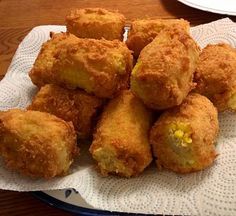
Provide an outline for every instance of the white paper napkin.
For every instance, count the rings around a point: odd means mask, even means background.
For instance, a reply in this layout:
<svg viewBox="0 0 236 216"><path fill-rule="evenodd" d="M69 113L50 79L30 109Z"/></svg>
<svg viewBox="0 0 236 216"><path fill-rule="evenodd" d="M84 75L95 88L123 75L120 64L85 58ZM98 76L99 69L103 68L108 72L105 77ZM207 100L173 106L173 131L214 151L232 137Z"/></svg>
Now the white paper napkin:
<svg viewBox="0 0 236 216"><path fill-rule="evenodd" d="M213 166L203 171L191 174L184 175L180 175L167 171L158 171L154 165L150 167L140 176L135 178L127 179L115 177L102 177L94 170L92 161L87 150L86 144L81 144L82 148L81 156L76 162L73 167L71 175L61 178L56 178L50 181L40 180L33 180L5 169L1 160L0 163L0 189L23 191L48 190L68 188L75 188L87 202L95 208L114 211L161 214L205 215L236 215L236 115L226 113L220 115L220 125L221 129L218 144L218 152L220 153ZM28 77L28 73L39 51L41 46L49 37L49 32L52 31L56 32L65 31L65 26L37 26L26 37L19 46L5 77L0 83L0 110L6 110L15 107L25 108L30 102L32 97L37 90L33 85ZM236 47L236 24L227 18L207 24L191 28L191 34L202 48L210 43L215 43L224 42Z"/></svg>

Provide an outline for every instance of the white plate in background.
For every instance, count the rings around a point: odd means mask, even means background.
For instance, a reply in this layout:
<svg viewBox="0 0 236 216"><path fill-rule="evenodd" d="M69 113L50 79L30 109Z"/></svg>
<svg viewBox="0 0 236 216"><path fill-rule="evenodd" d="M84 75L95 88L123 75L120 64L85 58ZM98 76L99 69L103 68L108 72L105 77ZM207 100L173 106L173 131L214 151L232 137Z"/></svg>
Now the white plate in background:
<svg viewBox="0 0 236 216"><path fill-rule="evenodd" d="M236 16L236 0L177 0L180 2L191 7L206 11L216 13Z"/></svg>

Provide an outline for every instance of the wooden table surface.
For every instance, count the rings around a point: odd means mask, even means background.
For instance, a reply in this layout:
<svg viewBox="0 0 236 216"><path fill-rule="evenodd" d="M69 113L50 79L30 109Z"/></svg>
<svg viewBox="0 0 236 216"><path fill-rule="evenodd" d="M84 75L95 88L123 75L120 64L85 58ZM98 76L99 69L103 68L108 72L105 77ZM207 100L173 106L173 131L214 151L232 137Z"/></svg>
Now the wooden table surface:
<svg viewBox="0 0 236 216"><path fill-rule="evenodd" d="M0 80L3 78L19 43L34 26L52 24L63 25L65 16L71 8L98 7L102 7L108 9L117 9L129 19L149 17L164 18L184 18L190 21L192 25L206 23L226 16L200 11L183 5L175 0L134 0L130 1L126 0L75 0L65 0L67 1L56 0L0 0ZM5 191L0 190L0 215L32 215L36 216L47 215L69 215L69 213L56 209L45 204L38 200L29 193L24 193ZM236 17L229 17L235 21L236 21Z"/></svg>

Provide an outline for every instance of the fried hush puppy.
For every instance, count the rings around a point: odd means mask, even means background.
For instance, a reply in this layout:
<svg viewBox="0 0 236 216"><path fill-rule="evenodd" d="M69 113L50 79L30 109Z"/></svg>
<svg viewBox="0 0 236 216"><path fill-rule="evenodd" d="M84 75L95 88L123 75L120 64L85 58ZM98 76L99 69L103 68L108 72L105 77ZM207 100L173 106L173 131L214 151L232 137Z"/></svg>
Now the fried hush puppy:
<svg viewBox="0 0 236 216"><path fill-rule="evenodd" d="M78 138L83 139L87 138L91 135L92 129L92 124L98 110L102 105L102 100L81 90L72 90L64 89L58 86L52 84L48 84L43 86L33 99L32 104L27 108L30 110L35 110L50 113L68 122L72 122L76 131L78 135Z"/></svg>
<svg viewBox="0 0 236 216"><path fill-rule="evenodd" d="M67 174L69 168L78 152L76 140L76 136L73 125L62 120L50 114L36 111L25 111L17 109L13 109L5 112L0 112L0 154L3 158L8 168L18 171L25 175L36 178L44 178L49 179L57 176L61 176Z"/></svg>
<svg viewBox="0 0 236 216"><path fill-rule="evenodd" d="M44 47L43 50L36 60L33 68L30 73L33 83L38 84L49 84L49 83L61 85L70 89L80 88L101 98L111 98L120 90L128 88L129 84L129 76L131 72L133 60L131 53L124 43L117 40L111 41L100 39L102 40L76 38L76 43L67 44L59 49L53 54L51 63L50 72L45 71L44 68L48 68L43 56L43 52L48 52ZM38 65L45 65L40 68L38 68Z"/></svg>
<svg viewBox="0 0 236 216"><path fill-rule="evenodd" d="M101 174L105 176L111 173L119 176L128 177L135 176L139 174L149 165L152 160L151 150L148 138L148 134L151 124L151 115L150 110L147 109L139 99L135 97L128 89L122 92L115 98L111 100L105 108L97 127L92 144L90 148L90 151L93 157L97 162Z"/></svg>
<svg viewBox="0 0 236 216"><path fill-rule="evenodd" d="M167 20L159 19L139 19L141 20L136 20L131 23L131 26L127 42L126 42L129 49L132 50L135 58L139 58L138 57L142 49L152 41L163 29L172 27L181 28L187 32L188 34L190 30L190 27L189 22L183 19L165 19Z"/></svg>
<svg viewBox="0 0 236 216"><path fill-rule="evenodd" d="M108 40L112 40L116 39L123 40L123 32L125 24L125 17L121 14L117 12L112 12L105 9L99 8L86 8L84 9L75 9L71 11L69 15L66 16L66 21L67 31L81 38L88 38L101 39L103 38Z"/></svg>
<svg viewBox="0 0 236 216"><path fill-rule="evenodd" d="M218 44L216 45L209 45L205 47L200 55L200 59L195 75L194 80L197 84L195 91L209 98L217 108L220 111L231 110L236 111L236 50L229 45L225 44Z"/></svg>
<svg viewBox="0 0 236 216"><path fill-rule="evenodd" d="M155 157L157 157L157 166L166 168L178 173L187 173L201 170L211 165L216 157L217 155L215 148L215 144L219 129L217 110L207 97L194 93L188 95L181 105L170 109L164 112L151 129L150 136L150 140Z"/></svg>
<svg viewBox="0 0 236 216"><path fill-rule="evenodd" d="M150 108L158 110L166 109L181 104L183 100L188 94L193 89L194 85L192 81L194 72L199 58L200 49L193 39L184 30L173 28L164 30L149 44L143 49L133 70L131 76L131 91L138 97Z"/></svg>
<svg viewBox="0 0 236 216"><path fill-rule="evenodd" d="M48 83L52 82L53 74L52 75L53 70L53 66L56 60L56 55L58 50L63 49L64 49L69 45L67 44L72 44L76 43L78 38L75 36L71 34L65 33L51 33L51 39L44 43L36 60L33 67L30 72L30 77L32 81L36 86L40 87L47 83Z"/></svg>

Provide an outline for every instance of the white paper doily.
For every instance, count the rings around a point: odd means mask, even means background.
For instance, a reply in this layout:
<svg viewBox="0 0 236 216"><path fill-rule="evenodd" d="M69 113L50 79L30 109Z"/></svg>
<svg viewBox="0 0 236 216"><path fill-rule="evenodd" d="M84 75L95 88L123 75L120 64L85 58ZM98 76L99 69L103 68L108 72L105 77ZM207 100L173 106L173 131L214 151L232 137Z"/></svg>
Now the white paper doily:
<svg viewBox="0 0 236 216"><path fill-rule="evenodd" d="M81 156L75 164L73 172L71 175L49 181L39 180L32 180L5 169L0 161L0 189L23 191L47 190L67 188L75 188L87 202L95 208L113 211L135 212L139 213L168 214L197 215L236 215L236 115L226 113L220 115L220 125L221 129L218 144L218 150L219 154L213 166L203 171L191 174L181 175L166 171L159 171L153 166L149 167L141 176L130 179L126 179L114 177L102 178L93 168L93 164L86 154L81 153ZM30 103L32 96L36 93L37 89L30 81L28 74L43 42L48 39L50 31L58 32L65 31L65 26L37 26L26 37L19 46L5 77L0 83L0 110L6 110L15 107L24 108ZM229 19L223 19L212 23L198 26L191 29L191 33L202 48L209 43L215 43L224 42L236 47L236 24Z"/></svg>

